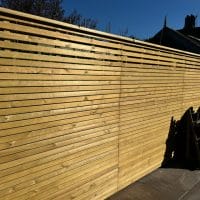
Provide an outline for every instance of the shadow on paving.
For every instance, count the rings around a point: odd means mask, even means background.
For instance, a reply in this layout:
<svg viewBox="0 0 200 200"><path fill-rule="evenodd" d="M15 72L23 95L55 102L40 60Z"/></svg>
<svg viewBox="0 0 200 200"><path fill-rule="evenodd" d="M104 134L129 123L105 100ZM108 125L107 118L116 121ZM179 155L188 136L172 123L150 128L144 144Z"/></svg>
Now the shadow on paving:
<svg viewBox="0 0 200 200"><path fill-rule="evenodd" d="M198 137L200 137L200 109L196 112L193 111L193 108L189 108L183 115L180 120L175 121L172 116L168 137L166 141L166 150L164 158L162 163L162 167L134 183L107 199L108 200L200 200L200 170L198 170L200 165L200 145L198 141Z"/></svg>
<svg viewBox="0 0 200 200"><path fill-rule="evenodd" d="M160 168L155 171L136 182L130 185L126 188L107 199L108 200L200 200L200 171L197 170L193 171L185 169L167 168Z"/></svg>

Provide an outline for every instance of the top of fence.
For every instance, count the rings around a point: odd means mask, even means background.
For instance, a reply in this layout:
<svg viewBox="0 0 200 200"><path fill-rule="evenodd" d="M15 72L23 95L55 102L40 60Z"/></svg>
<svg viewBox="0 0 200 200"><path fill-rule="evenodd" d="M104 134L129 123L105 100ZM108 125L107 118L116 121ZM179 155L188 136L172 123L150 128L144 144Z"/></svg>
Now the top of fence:
<svg viewBox="0 0 200 200"><path fill-rule="evenodd" d="M0 8L0 14L7 16L15 17L27 20L32 21L39 23L46 24L58 27L65 29L67 29L88 34L88 36L94 35L95 36L111 39L120 42L118 43L124 42L128 43L132 45L134 44L137 45L141 45L147 48L150 48L162 51L172 51L179 54L184 54L188 56L196 56L200 57L200 55L198 54L193 53L180 50L155 44L150 43L148 42L130 38L128 37L118 35L101 31L75 25L64 22L51 19L43 17L25 13L1 7Z"/></svg>

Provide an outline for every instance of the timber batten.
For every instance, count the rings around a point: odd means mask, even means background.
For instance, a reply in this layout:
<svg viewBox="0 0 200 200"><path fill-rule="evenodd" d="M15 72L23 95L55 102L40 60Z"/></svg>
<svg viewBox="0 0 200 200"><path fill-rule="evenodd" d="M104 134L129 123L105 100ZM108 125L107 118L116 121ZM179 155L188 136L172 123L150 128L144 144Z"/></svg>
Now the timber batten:
<svg viewBox="0 0 200 200"><path fill-rule="evenodd" d="M191 106L196 107L200 106L200 68L199 55L147 43L72 25L40 17L0 8L0 166L0 199L9 200L18 199L22 200L31 199L54 200L71 199L103 199L123 188L160 166L165 150L165 142L168 134L171 116L180 117L184 110Z"/></svg>

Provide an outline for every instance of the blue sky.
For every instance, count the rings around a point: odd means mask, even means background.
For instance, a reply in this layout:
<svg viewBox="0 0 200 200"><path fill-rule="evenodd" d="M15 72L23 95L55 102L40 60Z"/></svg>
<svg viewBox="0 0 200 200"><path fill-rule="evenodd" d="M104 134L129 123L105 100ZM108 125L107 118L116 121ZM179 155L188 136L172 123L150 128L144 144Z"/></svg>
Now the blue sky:
<svg viewBox="0 0 200 200"><path fill-rule="evenodd" d="M199 19L197 21L197 25L200 26L200 0L140 0L63 0L63 6L67 13L75 9L84 16L92 18L98 20L98 29L104 30L108 23L112 24L111 25L111 32L117 34L124 30L128 28L128 34L140 39L145 39L154 35L158 31L162 28L164 20L165 15L167 15L167 25L172 28L177 29L182 28L184 24L184 19L187 14L194 14L199 16Z"/></svg>

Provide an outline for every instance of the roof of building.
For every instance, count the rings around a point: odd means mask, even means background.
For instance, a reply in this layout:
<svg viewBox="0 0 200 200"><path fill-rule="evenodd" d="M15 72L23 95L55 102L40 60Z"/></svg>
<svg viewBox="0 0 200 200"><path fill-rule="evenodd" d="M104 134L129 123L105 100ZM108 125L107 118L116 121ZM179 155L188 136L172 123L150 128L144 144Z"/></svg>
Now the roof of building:
<svg viewBox="0 0 200 200"><path fill-rule="evenodd" d="M200 27L196 27L194 26L195 22L194 21L192 26L188 26L187 21L187 15L186 20L185 27L182 29L178 30L174 30L171 28L167 27L166 22L166 18L165 20L163 28L151 38L146 41L150 41L149 42L174 48L178 49L195 53L200 53ZM195 17L192 15L188 17Z"/></svg>

